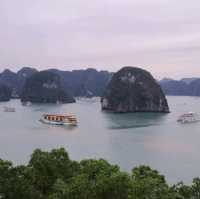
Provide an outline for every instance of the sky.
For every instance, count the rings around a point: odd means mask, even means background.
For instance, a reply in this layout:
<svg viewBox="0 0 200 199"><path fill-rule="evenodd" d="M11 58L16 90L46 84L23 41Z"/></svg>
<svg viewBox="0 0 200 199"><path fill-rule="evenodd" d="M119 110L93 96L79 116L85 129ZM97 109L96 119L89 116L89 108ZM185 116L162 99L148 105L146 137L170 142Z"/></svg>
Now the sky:
<svg viewBox="0 0 200 199"><path fill-rule="evenodd" d="M25 66L35 67L41 70L48 68L58 68L64 70L69 70L92 67L101 70L117 71L124 66L135 66L143 68L150 71L156 78L169 77L177 79L183 77L200 77L200 0L93 0L0 0L0 72L6 68L16 71Z"/></svg>

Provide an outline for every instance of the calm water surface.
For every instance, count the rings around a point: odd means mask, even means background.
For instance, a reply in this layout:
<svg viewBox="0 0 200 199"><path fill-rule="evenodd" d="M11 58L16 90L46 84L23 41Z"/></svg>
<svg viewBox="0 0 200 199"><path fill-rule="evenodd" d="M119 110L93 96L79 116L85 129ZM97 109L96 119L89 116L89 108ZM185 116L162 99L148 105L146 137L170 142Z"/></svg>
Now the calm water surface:
<svg viewBox="0 0 200 199"><path fill-rule="evenodd" d="M56 105L32 105L28 107L22 106L19 100L14 100L4 103L0 103L0 157L4 159L11 160L16 164L20 164L27 163L33 150L37 148L48 150L59 147L65 147L68 151L72 159L80 160L84 158L103 158L113 163L119 164L123 170L130 171L134 166L146 164L158 170L165 175L170 183L175 183L181 180L189 184L193 177L200 176L200 123L196 123L184 125L179 124L175 121L179 115L185 112L194 111L200 113L200 98L194 97L168 97L171 113L169 114L144 113L128 114L117 114L105 113L101 111L99 102L79 100L76 104ZM40 117L43 113L68 113L71 112L76 113L79 123L78 127L72 128L44 125L38 121ZM7 113L3 112L3 106L12 106L16 108L16 113Z"/></svg>

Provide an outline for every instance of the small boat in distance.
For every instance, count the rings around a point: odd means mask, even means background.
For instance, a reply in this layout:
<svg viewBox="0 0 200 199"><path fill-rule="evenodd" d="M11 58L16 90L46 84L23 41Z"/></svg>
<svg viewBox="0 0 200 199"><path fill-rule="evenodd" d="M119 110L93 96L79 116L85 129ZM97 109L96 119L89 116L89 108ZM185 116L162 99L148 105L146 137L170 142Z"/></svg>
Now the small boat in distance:
<svg viewBox="0 0 200 199"><path fill-rule="evenodd" d="M184 123L192 123L200 121L200 117L197 113L191 112L187 113L186 113L182 115L178 118L177 122Z"/></svg>
<svg viewBox="0 0 200 199"><path fill-rule="evenodd" d="M42 123L56 125L64 125L77 126L77 120L75 116L76 115L69 114L71 115L67 115L51 114L44 114L40 120Z"/></svg>
<svg viewBox="0 0 200 199"><path fill-rule="evenodd" d="M25 106L31 106L32 103L29 101L25 102L22 102L22 105Z"/></svg>
<svg viewBox="0 0 200 199"><path fill-rule="evenodd" d="M16 112L16 111L14 107L4 107L4 112Z"/></svg>

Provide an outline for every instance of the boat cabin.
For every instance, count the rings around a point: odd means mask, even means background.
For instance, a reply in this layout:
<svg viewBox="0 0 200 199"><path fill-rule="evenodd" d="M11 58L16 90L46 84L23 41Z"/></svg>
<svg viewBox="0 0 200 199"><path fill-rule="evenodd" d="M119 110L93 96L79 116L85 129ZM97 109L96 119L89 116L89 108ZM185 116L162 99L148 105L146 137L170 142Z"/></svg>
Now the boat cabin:
<svg viewBox="0 0 200 199"><path fill-rule="evenodd" d="M73 115L67 115L69 116L65 115L67 116L62 115L58 115L46 114L48 115L44 115L44 119L51 121L63 122L64 121L68 120L70 122L76 122L77 121L75 116Z"/></svg>

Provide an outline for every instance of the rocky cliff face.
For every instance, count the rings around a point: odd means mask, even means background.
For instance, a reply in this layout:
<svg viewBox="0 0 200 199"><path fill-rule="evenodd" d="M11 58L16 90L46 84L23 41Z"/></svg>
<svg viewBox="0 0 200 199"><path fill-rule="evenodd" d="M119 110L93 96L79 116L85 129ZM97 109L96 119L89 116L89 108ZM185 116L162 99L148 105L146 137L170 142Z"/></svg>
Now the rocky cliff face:
<svg viewBox="0 0 200 199"><path fill-rule="evenodd" d="M2 84L8 87L12 90L12 96L13 98L17 98L21 95L22 89L25 83L27 78L31 76L33 74L37 72L37 70L32 68L24 67L16 73L13 72L8 69L4 70L0 75L0 84Z"/></svg>
<svg viewBox="0 0 200 199"><path fill-rule="evenodd" d="M125 67L121 69L121 70L114 74L112 79L108 85L101 99L102 110L107 110L115 112L123 113L128 112L163 112L168 113L169 109L167 101L164 95L160 86L159 85L149 72L146 71L139 68L131 67Z"/></svg>
<svg viewBox="0 0 200 199"><path fill-rule="evenodd" d="M0 102L7 101L9 101L11 97L11 89L4 85L0 85Z"/></svg>
<svg viewBox="0 0 200 199"><path fill-rule="evenodd" d="M90 68L90 69L83 70L63 71L55 69L51 69L47 71L57 74L61 79L61 84L63 88L66 92L71 94L73 96L83 96L87 97L96 96L102 96L103 93L105 89L113 74L107 71L98 71L94 69ZM22 90L24 86L26 81L29 77L39 71L33 68L24 67L16 73L13 72L7 69L0 73L0 83L1 83L7 86L12 89L12 97L17 98L21 96Z"/></svg>
<svg viewBox="0 0 200 199"><path fill-rule="evenodd" d="M15 87L18 85L17 76L17 74L13 72L8 69L5 69L0 75L0 84L4 85L10 88Z"/></svg>
<svg viewBox="0 0 200 199"><path fill-rule="evenodd" d="M29 77L26 81L24 88L22 92L21 99L22 102L26 102L29 101L35 103L58 103L56 102L65 103L71 103L75 102L74 98L70 95L62 88L60 79L59 75L56 74L48 71L41 71L43 72L38 72Z"/></svg>
<svg viewBox="0 0 200 199"><path fill-rule="evenodd" d="M25 67L23 68L16 73L17 75L17 80L18 84L17 88L16 92L17 91L16 93L20 96L22 92L22 90L25 84L27 79L34 74L38 72L36 69L27 67Z"/></svg>
<svg viewBox="0 0 200 199"><path fill-rule="evenodd" d="M184 79L177 81L179 80L173 80L165 81L161 80L160 83L161 86L163 90L166 95L179 96L200 96L200 78L184 78Z"/></svg>
<svg viewBox="0 0 200 199"><path fill-rule="evenodd" d="M90 68L90 69L83 70L63 71L58 70L54 69L48 70L50 71L57 74L61 77L61 83L63 87L66 91L70 91L73 96L82 96L87 97L98 96L102 96L103 93L113 74L107 71L98 71L94 69Z"/></svg>

